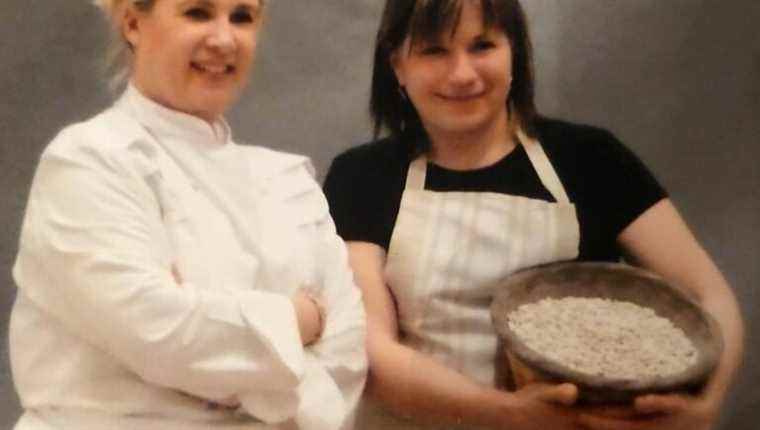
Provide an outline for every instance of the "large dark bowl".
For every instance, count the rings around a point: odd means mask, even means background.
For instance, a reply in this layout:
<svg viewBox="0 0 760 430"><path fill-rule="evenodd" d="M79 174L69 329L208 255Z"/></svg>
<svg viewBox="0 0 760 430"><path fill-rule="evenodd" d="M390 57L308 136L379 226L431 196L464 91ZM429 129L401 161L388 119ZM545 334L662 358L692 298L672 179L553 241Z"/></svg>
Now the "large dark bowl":
<svg viewBox="0 0 760 430"><path fill-rule="evenodd" d="M579 403L584 404L629 404L636 396L651 393L696 392L706 383L716 366L723 344L716 322L689 297L659 277L646 271L623 264L609 263L560 263L519 272L505 280L498 288L491 309L493 324L502 341L513 383L517 388L533 381L575 383L579 389ZM686 334L698 352L697 363L680 373L634 380L610 378L581 373L542 355L528 347L509 328L509 314L523 304L534 303L546 298L560 299L565 297L604 298L630 302L653 309L657 315L668 319Z"/></svg>

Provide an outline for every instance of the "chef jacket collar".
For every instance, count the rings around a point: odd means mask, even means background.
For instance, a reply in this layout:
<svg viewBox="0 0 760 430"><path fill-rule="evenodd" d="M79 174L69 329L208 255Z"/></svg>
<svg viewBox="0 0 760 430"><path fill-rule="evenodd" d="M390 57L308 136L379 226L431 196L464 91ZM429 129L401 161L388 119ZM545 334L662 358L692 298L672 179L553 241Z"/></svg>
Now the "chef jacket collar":
<svg viewBox="0 0 760 430"><path fill-rule="evenodd" d="M231 141L231 131L227 122L222 118L211 124L195 116L174 110L157 103L144 95L131 83L127 88L122 98L122 102L126 105L137 120L153 134L157 136L171 137L176 138L205 146L211 149L216 146L220 148Z"/></svg>

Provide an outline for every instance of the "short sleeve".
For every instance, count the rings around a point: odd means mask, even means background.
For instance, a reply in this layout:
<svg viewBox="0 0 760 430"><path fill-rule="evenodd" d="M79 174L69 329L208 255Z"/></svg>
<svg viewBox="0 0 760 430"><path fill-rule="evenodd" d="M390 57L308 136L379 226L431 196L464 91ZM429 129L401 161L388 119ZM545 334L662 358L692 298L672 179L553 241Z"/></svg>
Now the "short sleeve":
<svg viewBox="0 0 760 430"><path fill-rule="evenodd" d="M667 192L638 156L609 131L592 126L572 123L543 117L537 128L540 140L572 202L576 207L581 232L579 261L619 261L622 253L617 240L621 232L651 207L667 196Z"/></svg>
<svg viewBox="0 0 760 430"><path fill-rule="evenodd" d="M599 135L588 148L596 153L586 158L594 161L594 165L585 167L592 173L596 197L593 205L602 211L605 222L615 237L647 210L662 199L667 197L667 192L652 173L636 154L612 134L606 131L600 131Z"/></svg>
<svg viewBox="0 0 760 430"><path fill-rule="evenodd" d="M365 146L352 149L336 157L331 165L324 182L324 190L338 234L346 241L358 241L374 243L387 249L399 207L403 182L403 168L395 157L388 158L388 154L372 154L380 143L374 143L372 148Z"/></svg>

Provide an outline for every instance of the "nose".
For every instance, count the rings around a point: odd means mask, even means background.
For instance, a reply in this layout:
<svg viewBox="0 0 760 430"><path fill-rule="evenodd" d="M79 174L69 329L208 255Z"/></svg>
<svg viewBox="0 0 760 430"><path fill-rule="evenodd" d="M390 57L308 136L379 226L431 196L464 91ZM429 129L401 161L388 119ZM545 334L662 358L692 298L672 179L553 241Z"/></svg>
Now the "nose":
<svg viewBox="0 0 760 430"><path fill-rule="evenodd" d="M452 62L449 77L451 84L458 86L468 86L477 80L478 74L472 59L466 52L462 52L452 56Z"/></svg>
<svg viewBox="0 0 760 430"><path fill-rule="evenodd" d="M236 48L236 42L234 30L231 24L225 19L223 20L219 20L214 23L206 40L208 46L221 52L222 53L227 53L234 52Z"/></svg>

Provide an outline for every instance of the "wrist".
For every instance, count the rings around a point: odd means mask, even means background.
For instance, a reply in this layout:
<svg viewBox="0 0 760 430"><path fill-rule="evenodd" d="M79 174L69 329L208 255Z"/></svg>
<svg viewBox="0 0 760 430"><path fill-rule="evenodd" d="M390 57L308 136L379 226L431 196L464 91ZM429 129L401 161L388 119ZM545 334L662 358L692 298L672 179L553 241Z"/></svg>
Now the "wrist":
<svg viewBox="0 0 760 430"><path fill-rule="evenodd" d="M513 393L492 388L488 388L483 390L481 394L474 399L476 404L473 410L478 410L482 412L476 417L477 421L475 424L489 428L518 428L516 419L517 401L516 397Z"/></svg>

